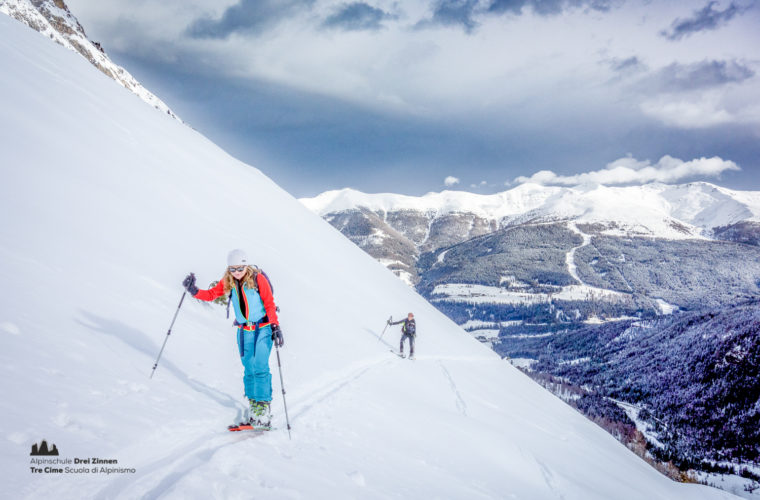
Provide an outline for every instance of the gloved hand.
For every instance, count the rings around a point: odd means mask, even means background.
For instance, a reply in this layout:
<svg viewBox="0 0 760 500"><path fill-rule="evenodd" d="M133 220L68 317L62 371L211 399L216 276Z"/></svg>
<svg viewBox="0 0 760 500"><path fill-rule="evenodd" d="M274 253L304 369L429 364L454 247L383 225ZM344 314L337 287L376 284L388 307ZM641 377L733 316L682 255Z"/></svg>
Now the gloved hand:
<svg viewBox="0 0 760 500"><path fill-rule="evenodd" d="M283 347L284 343L282 332L279 325L272 325L272 339L276 347Z"/></svg>
<svg viewBox="0 0 760 500"><path fill-rule="evenodd" d="M199 290L195 284L196 279L194 273L190 273L184 280L182 283L187 292L194 296L198 293Z"/></svg>

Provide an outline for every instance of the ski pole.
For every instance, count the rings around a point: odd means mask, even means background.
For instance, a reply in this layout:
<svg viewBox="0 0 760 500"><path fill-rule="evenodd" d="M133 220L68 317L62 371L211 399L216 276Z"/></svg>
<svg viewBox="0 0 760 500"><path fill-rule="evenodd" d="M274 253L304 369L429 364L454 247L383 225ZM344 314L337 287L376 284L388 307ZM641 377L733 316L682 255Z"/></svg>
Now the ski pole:
<svg viewBox="0 0 760 500"><path fill-rule="evenodd" d="M182 296L177 309L175 313L172 321L162 346L155 363L152 370L150 377L148 377L152 379L153 374L154 374L165 346L167 342L173 326L178 314L184 299L187 292L185 291Z"/></svg>
<svg viewBox="0 0 760 500"><path fill-rule="evenodd" d="M286 401L285 396L286 392L284 386L280 357L279 352L279 347L276 342L275 345L278 364L279 378L280 376L282 394L287 426L289 437L289 439L292 439L291 434L291 427L289 422L289 418L288 414Z"/></svg>
<svg viewBox="0 0 760 500"><path fill-rule="evenodd" d="M392 321L392 316L390 316L382 333L378 340L379 341L381 340L387 328Z"/></svg>

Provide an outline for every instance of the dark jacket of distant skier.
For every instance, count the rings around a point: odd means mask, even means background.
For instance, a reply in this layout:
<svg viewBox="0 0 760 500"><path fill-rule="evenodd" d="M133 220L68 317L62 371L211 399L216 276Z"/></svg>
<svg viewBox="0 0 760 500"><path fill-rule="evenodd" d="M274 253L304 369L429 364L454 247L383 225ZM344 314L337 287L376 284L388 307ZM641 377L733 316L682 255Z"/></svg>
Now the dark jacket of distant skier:
<svg viewBox="0 0 760 500"><path fill-rule="evenodd" d="M391 322L390 325L395 325L403 323L401 330L402 332L402 336L400 340L399 352L403 355L404 351L404 341L408 338L410 349L410 357L414 356L415 341L416 333L416 324L413 313L410 312L406 318L395 322Z"/></svg>
<svg viewBox="0 0 760 500"><path fill-rule="evenodd" d="M272 399L271 373L269 367L269 358L274 341L279 348L284 344L271 287L268 279L259 269L249 265L244 251L237 249L228 254L228 266L221 280L212 289L200 290L195 286L195 276L191 273L182 284L196 298L207 302L228 294L235 317L234 326L238 327L237 340L241 361L244 367L243 382L246 396L249 400L250 416L260 417L261 423L265 423L270 412L270 403Z"/></svg>

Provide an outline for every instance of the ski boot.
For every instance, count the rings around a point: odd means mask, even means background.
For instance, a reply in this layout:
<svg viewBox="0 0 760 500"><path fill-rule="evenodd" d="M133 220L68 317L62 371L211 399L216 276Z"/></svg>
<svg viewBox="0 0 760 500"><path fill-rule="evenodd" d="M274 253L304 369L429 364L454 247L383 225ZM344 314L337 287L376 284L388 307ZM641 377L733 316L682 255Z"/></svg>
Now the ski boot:
<svg viewBox="0 0 760 500"><path fill-rule="evenodd" d="M254 430L267 430L271 429L271 417L270 402L260 401L261 402L256 402L251 414L250 422Z"/></svg>
<svg viewBox="0 0 760 500"><path fill-rule="evenodd" d="M249 414L248 412L249 417L249 421L252 421L254 417L258 403L257 401L253 399L249 399Z"/></svg>

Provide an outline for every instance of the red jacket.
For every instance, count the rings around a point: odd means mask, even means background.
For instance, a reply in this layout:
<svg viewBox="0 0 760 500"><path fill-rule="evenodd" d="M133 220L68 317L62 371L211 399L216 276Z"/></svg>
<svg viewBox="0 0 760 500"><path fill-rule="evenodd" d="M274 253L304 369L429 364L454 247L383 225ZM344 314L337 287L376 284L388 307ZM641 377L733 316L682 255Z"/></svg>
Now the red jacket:
<svg viewBox="0 0 760 500"><path fill-rule="evenodd" d="M264 277L262 273L257 273L256 277L256 281L258 288L258 292L263 304L269 322L273 325L278 325L279 323L272 293L268 280ZM201 300L207 301L211 301L224 295L224 284L222 279L216 286L208 290L199 290L194 297Z"/></svg>

